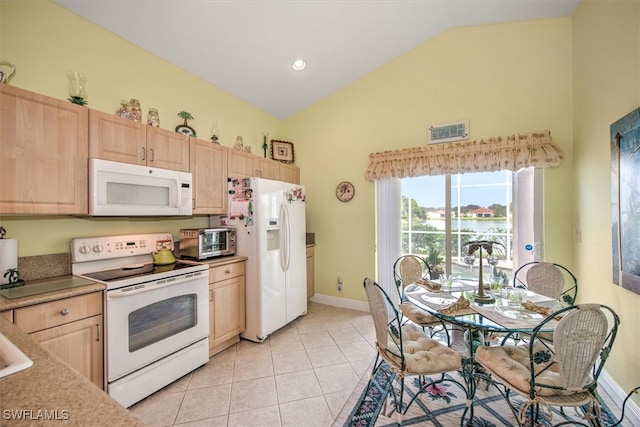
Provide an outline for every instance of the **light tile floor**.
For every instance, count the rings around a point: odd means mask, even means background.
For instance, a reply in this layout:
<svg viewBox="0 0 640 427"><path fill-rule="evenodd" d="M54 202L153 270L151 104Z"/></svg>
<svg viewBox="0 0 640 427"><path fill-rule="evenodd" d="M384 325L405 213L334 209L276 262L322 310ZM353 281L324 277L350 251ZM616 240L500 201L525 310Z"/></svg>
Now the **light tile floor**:
<svg viewBox="0 0 640 427"><path fill-rule="evenodd" d="M278 331L261 344L245 340L216 355L205 365L131 407L131 411L146 424L152 426L286 426L329 427L341 411L362 377L369 375L369 368L375 357L375 333L371 316L368 312L345 309L309 302L307 314Z"/></svg>

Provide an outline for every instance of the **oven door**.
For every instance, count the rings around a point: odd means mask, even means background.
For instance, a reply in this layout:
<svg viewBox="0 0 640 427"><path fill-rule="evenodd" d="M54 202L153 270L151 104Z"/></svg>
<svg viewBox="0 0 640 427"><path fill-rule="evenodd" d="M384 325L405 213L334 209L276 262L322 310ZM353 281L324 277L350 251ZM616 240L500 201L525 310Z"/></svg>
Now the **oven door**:
<svg viewBox="0 0 640 427"><path fill-rule="evenodd" d="M160 280L107 291L107 357L108 381L112 382L123 376L188 346L209 336L208 269L199 272L177 276L170 281Z"/></svg>

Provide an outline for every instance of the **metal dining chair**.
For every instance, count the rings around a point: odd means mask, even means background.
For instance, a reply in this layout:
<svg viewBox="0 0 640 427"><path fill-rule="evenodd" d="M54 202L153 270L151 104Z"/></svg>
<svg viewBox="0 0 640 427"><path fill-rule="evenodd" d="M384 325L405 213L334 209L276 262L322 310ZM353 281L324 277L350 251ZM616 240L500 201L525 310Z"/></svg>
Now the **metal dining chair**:
<svg viewBox="0 0 640 427"><path fill-rule="evenodd" d="M372 380L380 369L386 364L390 371L382 370L393 385L388 393L392 394L397 423L401 424L404 416L417 397L429 387L444 382L448 382L458 385L467 395L467 388L461 383L451 377L446 377L444 373L461 370L462 360L460 354L427 335L423 330L411 323L403 324L401 316L395 305L381 287L370 278L365 278L364 284L376 332L376 339L377 355L371 375ZM417 376L421 378L420 387L412 397L405 404L405 378L411 376ZM440 376L434 380L425 376ZM367 385L366 393L371 385L371 379Z"/></svg>
<svg viewBox="0 0 640 427"><path fill-rule="evenodd" d="M416 255L411 254L401 256L395 261L393 266L394 278L400 302L399 309L403 316L410 321L419 326L424 330L429 329L431 338L440 331L444 333L447 344L450 344L450 339L449 332L445 323L408 301L405 296L405 291L406 287L416 283L420 280L426 281L430 279L431 271L425 259Z"/></svg>
<svg viewBox="0 0 640 427"><path fill-rule="evenodd" d="M545 422L550 424L553 417L550 407L585 407L584 423L564 420L555 425L580 425L589 426L588 421L600 427L600 403L597 389L599 377L612 348L620 321L616 313L608 307L600 304L582 304L563 308L544 319L533 331L527 345L480 346L474 356L478 367L472 374L473 380L482 380L496 387L508 403L519 425L533 425L542 415L546 418ZM553 335L553 343L541 337L552 326L550 322L557 322ZM511 392L524 398L524 402L518 407L511 396Z"/></svg>

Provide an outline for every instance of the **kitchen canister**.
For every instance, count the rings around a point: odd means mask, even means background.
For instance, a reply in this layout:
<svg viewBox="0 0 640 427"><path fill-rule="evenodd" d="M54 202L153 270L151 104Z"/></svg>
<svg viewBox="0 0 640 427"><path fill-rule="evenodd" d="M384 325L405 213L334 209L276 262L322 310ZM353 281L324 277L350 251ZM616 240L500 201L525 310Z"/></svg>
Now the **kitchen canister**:
<svg viewBox="0 0 640 427"><path fill-rule="evenodd" d="M5 229L0 226L0 285L2 285L10 283L10 276L7 272L11 270L17 270L18 248L18 239L4 239Z"/></svg>

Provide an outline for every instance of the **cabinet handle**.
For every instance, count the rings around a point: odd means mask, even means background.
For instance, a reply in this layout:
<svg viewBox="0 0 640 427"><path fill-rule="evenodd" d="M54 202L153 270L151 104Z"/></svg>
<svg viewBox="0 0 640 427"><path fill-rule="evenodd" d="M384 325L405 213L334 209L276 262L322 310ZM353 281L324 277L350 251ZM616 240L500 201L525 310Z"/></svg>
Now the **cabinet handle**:
<svg viewBox="0 0 640 427"><path fill-rule="evenodd" d="M100 341L101 333L101 329L99 324L96 324L97 331L96 340L96 341Z"/></svg>
<svg viewBox="0 0 640 427"><path fill-rule="evenodd" d="M65 316L69 314L69 310L65 308L66 309L62 309L60 312L61 315L64 316Z"/></svg>
<svg viewBox="0 0 640 427"><path fill-rule="evenodd" d="M142 159L140 160L144 160L142 161L146 160L146 148L144 147L142 147Z"/></svg>
<svg viewBox="0 0 640 427"><path fill-rule="evenodd" d="M209 301L213 301L213 291L211 290L209 290Z"/></svg>
<svg viewBox="0 0 640 427"><path fill-rule="evenodd" d="M225 274L229 275L230 273L231 275L231 270L225 270Z"/></svg>
<svg viewBox="0 0 640 427"><path fill-rule="evenodd" d="M150 149L151 155L151 160L149 161L153 162L155 159L154 153L154 149L152 148Z"/></svg>

